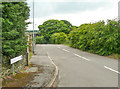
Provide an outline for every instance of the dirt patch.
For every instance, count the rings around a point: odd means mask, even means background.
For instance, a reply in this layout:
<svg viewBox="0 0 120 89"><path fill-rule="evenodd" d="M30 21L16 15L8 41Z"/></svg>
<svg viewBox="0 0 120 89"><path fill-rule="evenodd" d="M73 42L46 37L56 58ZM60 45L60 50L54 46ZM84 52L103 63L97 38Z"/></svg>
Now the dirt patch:
<svg viewBox="0 0 120 89"><path fill-rule="evenodd" d="M2 85L3 89L8 89L6 87L10 88L8 87L14 87L12 88L17 87L45 87L49 82L49 80L50 82L53 75L55 69L53 68L55 67L43 66L35 65L31 64L32 67L37 67L38 69L38 71L36 72L27 72L19 73L13 76L13 75L10 76L6 78L2 81ZM27 69L26 67L25 69Z"/></svg>
<svg viewBox="0 0 120 89"><path fill-rule="evenodd" d="M2 85L4 87L23 87L32 80L33 80L34 76L34 73L21 73L17 74L11 78L10 78L3 80Z"/></svg>
<svg viewBox="0 0 120 89"><path fill-rule="evenodd" d="M5 77L2 81L2 85L3 89L5 87L25 87L27 83L28 83L33 80L36 72L24 72L25 70L32 67L33 66L35 65L31 64L28 68L27 65L21 73L17 73L16 75L12 75L12 74L9 76Z"/></svg>

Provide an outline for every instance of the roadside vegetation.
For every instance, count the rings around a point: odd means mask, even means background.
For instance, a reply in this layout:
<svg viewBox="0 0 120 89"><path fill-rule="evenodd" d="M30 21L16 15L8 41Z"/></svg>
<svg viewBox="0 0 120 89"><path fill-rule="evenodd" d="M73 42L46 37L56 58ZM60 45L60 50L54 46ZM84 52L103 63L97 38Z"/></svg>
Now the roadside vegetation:
<svg viewBox="0 0 120 89"><path fill-rule="evenodd" d="M29 18L29 7L28 7L26 2L2 2L2 51L3 63L8 64L6 65L10 65L10 59L11 59L17 56L22 55L25 51L27 47L27 43L26 39L25 32L26 27L29 23L24 22Z"/></svg>
<svg viewBox="0 0 120 89"><path fill-rule="evenodd" d="M65 20L60 20L62 21L56 20L50 20L46 21L41 25L39 25L40 37L36 37L36 43L40 43L44 44L48 43L53 44L65 44L70 46L71 47L79 49L85 51L97 54L99 55L113 57L117 59L120 58L120 26L118 22L115 18L114 20L107 20L107 24L106 25L104 21L99 21L99 22L83 24L78 27L76 26L71 26L73 25L69 22Z"/></svg>
<svg viewBox="0 0 120 89"><path fill-rule="evenodd" d="M27 35L26 37L25 32L27 25L30 23L25 21L28 19L29 19L29 15L30 15L29 11L30 11L29 7L28 7L26 2L2 2L2 18L1 16L2 22L2 60L1 58L2 62L2 72L0 72L0 73L2 80L6 79L8 77L12 76L15 77L18 77L20 74L21 76L25 75L25 77L29 74L24 74L20 73L19 68L18 70L19 66L19 62L14 63L14 69L15 73L14 73L15 75L13 76L12 74L12 65L10 63L10 59L14 58L18 56L23 55L23 59L21 61L20 59L21 65L21 70L22 72L27 64L27 54L26 56L27 50L27 46L28 48L27 41ZM30 53L30 57L32 55L31 51ZM13 80L10 80L11 82L14 81L14 78L13 79ZM3 81L4 83L6 82L7 84L7 81Z"/></svg>
<svg viewBox="0 0 120 89"><path fill-rule="evenodd" d="M54 37L52 36L54 33L58 33L62 32L66 34L67 36L69 34L72 29L70 28L72 27L71 23L67 22L69 21L64 20L58 21L60 20L47 20L49 21L45 21L41 26L40 24L38 28L40 29L40 38L39 38L41 41L41 43L52 43L51 40L52 42L51 38L52 40L51 36ZM37 40L39 39L35 39ZM39 41L35 41L37 42Z"/></svg>

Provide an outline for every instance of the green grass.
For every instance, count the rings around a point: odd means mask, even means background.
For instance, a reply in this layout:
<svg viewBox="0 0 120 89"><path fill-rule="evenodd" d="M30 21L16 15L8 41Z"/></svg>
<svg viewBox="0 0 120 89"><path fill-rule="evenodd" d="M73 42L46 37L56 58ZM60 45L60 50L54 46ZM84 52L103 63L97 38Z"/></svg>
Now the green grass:
<svg viewBox="0 0 120 89"><path fill-rule="evenodd" d="M29 52L29 59L31 59L33 54L32 52Z"/></svg>
<svg viewBox="0 0 120 89"><path fill-rule="evenodd" d="M31 60L33 53L34 52L29 52L29 67L31 67Z"/></svg>

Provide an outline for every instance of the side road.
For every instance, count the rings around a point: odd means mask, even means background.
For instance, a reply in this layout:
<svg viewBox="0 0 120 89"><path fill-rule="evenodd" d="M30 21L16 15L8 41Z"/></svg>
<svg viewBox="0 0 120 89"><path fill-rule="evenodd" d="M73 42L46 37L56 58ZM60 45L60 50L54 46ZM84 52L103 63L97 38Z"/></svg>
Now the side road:
<svg viewBox="0 0 120 89"><path fill-rule="evenodd" d="M54 64L52 60L47 53L43 48L42 46L38 45L37 44L35 49L36 55L33 55L31 59L31 64L33 64L33 67L38 67L38 69L37 73L36 73L34 78L30 83L25 86L28 87L55 87L57 86L58 76L58 69L56 65Z"/></svg>

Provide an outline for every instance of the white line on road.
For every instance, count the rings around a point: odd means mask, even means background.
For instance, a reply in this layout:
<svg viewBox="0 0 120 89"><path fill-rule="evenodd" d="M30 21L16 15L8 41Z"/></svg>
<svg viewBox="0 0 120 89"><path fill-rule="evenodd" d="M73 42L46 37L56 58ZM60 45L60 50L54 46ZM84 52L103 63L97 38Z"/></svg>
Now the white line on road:
<svg viewBox="0 0 120 89"><path fill-rule="evenodd" d="M65 49L62 49L64 51L69 52L71 52Z"/></svg>
<svg viewBox="0 0 120 89"><path fill-rule="evenodd" d="M77 54L73 53L75 55L88 61L90 61L90 59L88 59Z"/></svg>
<svg viewBox="0 0 120 89"><path fill-rule="evenodd" d="M48 57L52 63L55 67L56 68L55 72L54 77L50 83L50 85L49 83L47 87L51 87L53 83L54 83L57 76L59 72L58 68L53 61L49 55ZM47 54L48 54L48 53L47 52Z"/></svg>
<svg viewBox="0 0 120 89"><path fill-rule="evenodd" d="M106 66L104 66L105 68L117 73L120 74L120 72L117 71L113 69Z"/></svg>

